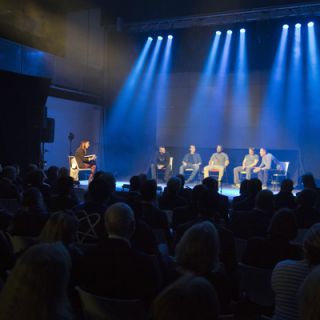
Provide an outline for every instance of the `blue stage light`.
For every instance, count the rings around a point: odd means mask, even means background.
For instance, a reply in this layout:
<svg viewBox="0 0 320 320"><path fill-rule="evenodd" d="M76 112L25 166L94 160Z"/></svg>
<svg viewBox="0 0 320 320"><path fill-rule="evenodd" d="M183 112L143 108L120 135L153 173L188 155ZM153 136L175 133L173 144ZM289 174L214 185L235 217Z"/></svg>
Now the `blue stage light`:
<svg viewBox="0 0 320 320"><path fill-rule="evenodd" d="M284 24L283 27L283 29L287 29L285 30L289 29L289 25L288 24Z"/></svg>
<svg viewBox="0 0 320 320"><path fill-rule="evenodd" d="M231 35L233 33L232 30L228 30L227 33L229 35Z"/></svg>
<svg viewBox="0 0 320 320"><path fill-rule="evenodd" d="M246 31L243 27L241 30L240 28L240 33L245 33Z"/></svg>
<svg viewBox="0 0 320 320"><path fill-rule="evenodd" d="M148 39L148 41L153 41L153 38L149 36Z"/></svg>
<svg viewBox="0 0 320 320"><path fill-rule="evenodd" d="M221 31L216 31L216 35L219 36L222 34Z"/></svg>
<svg viewBox="0 0 320 320"><path fill-rule="evenodd" d="M314 22L309 22L308 25L309 29L310 28L314 27Z"/></svg>
<svg viewBox="0 0 320 320"><path fill-rule="evenodd" d="M158 36L158 40L161 41L163 40L163 37L162 36Z"/></svg>
<svg viewBox="0 0 320 320"><path fill-rule="evenodd" d="M173 39L173 36L172 35L168 35L168 39L171 40Z"/></svg>
<svg viewBox="0 0 320 320"><path fill-rule="evenodd" d="M301 24L299 23L298 22L295 26L295 28L300 29L301 28Z"/></svg>

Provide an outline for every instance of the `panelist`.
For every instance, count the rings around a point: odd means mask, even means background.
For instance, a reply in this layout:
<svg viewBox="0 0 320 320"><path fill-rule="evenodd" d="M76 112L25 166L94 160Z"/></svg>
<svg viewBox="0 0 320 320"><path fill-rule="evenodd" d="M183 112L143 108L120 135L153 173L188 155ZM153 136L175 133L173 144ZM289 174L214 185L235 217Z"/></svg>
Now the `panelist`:
<svg viewBox="0 0 320 320"><path fill-rule="evenodd" d="M90 141L88 140L82 140L80 144L75 153L75 158L79 168L81 169L90 168L91 172L88 181L91 182L93 178L96 168L96 157L95 155L91 155L87 156L87 150L90 146Z"/></svg>
<svg viewBox="0 0 320 320"><path fill-rule="evenodd" d="M229 158L227 154L223 152L223 148L222 145L217 145L215 154L214 152L209 160L209 164L204 168L204 178L210 177L209 176L209 172L212 171L218 171L219 175L218 176L218 180L219 184L220 184L224 174L225 169L229 164Z"/></svg>
<svg viewBox="0 0 320 320"><path fill-rule="evenodd" d="M186 181L185 183L190 183L196 176L200 168L202 161L201 157L199 153L196 153L196 146L194 145L190 145L189 150L190 152L185 155L183 159L182 164L179 169L179 174L184 174L185 169L192 169L192 172L190 176Z"/></svg>
<svg viewBox="0 0 320 320"><path fill-rule="evenodd" d="M249 147L249 152L244 158L242 164L242 166L235 167L233 171L234 171L234 184L236 187L240 187L239 173L243 172L247 173L246 174L246 179L250 180L252 171L257 164L259 160L259 156L255 153L255 151L253 147Z"/></svg>
<svg viewBox="0 0 320 320"><path fill-rule="evenodd" d="M170 155L169 153L164 146L160 146L158 151L156 151L151 168L152 179L157 180L157 170L164 170L164 181L167 182L169 178L172 169L170 165Z"/></svg>

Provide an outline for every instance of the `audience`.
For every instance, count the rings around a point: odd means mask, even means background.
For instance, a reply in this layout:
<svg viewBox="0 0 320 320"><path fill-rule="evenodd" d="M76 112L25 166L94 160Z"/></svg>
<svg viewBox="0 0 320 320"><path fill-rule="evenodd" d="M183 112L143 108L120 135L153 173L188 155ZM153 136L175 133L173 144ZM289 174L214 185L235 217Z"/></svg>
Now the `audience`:
<svg viewBox="0 0 320 320"><path fill-rule="evenodd" d="M272 217L268 230L267 238L258 237L249 239L243 258L243 262L246 264L258 267L272 269L279 261L289 259L298 260L302 258L302 251L298 245L291 244L290 241L294 240L297 234L297 226L293 212L288 209L281 209Z"/></svg>
<svg viewBox="0 0 320 320"><path fill-rule="evenodd" d="M162 209L168 210L172 210L175 208L184 206L187 204L184 198L183 198L179 195L181 188L181 179L180 179L176 177L173 177L168 180L167 185L162 196L159 199L159 207Z"/></svg>
<svg viewBox="0 0 320 320"><path fill-rule="evenodd" d="M275 210L282 209L280 208L285 208L294 209L296 206L295 197L292 192L294 188L293 183L293 181L289 179L286 179L282 181L280 188L280 192L274 196L274 200Z"/></svg>
<svg viewBox="0 0 320 320"><path fill-rule="evenodd" d="M299 319L298 306L297 293L304 280L314 267L318 266L320 263L320 225L319 223L312 226L308 231L305 238L303 246L304 252L304 259L299 261L293 260L285 260L278 263L275 267L272 274L272 287L275 294L275 319L281 319L294 320Z"/></svg>
<svg viewBox="0 0 320 320"><path fill-rule="evenodd" d="M10 274L1 292L0 299L0 320L33 320L42 320L73 319L73 315L67 295L67 288L69 280L71 261L67 251L61 244L55 243L53 244L42 244L33 246L26 251L17 262Z"/></svg>
<svg viewBox="0 0 320 320"><path fill-rule="evenodd" d="M188 274L179 279L167 288L157 297L153 303L151 310L151 320L193 320L197 319L206 320L214 320L218 319L219 309L219 304L215 290L207 280L201 277Z"/></svg>

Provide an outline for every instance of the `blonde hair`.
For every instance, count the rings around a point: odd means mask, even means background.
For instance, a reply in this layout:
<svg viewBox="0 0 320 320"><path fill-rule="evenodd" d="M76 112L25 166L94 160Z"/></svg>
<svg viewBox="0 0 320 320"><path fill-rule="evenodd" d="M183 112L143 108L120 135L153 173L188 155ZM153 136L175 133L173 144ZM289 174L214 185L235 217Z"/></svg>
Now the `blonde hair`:
<svg viewBox="0 0 320 320"><path fill-rule="evenodd" d="M41 244L35 245L27 250L21 257L16 264L8 278L1 293L0 300L0 320L33 320L35 319L40 320L73 319L67 296L67 287L69 279L71 264L70 256L64 246L60 243L53 244Z"/></svg>

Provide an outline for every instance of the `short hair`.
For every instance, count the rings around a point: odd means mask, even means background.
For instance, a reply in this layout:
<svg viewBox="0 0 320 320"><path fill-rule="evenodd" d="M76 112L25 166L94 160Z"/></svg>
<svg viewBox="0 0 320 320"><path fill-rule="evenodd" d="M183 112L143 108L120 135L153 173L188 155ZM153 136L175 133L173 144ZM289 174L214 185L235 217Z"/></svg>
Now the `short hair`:
<svg viewBox="0 0 320 320"><path fill-rule="evenodd" d="M183 174L177 174L176 177L180 179L181 183L181 188L183 188L185 184L185 178Z"/></svg>
<svg viewBox="0 0 320 320"><path fill-rule="evenodd" d="M205 320L214 320L218 319L219 309L219 304L216 292L213 286L205 278L192 275L184 275L164 290L154 301L151 308L151 316L152 320L179 320L177 319L190 320L198 319Z"/></svg>
<svg viewBox="0 0 320 320"><path fill-rule="evenodd" d="M142 184L141 189L141 195L143 200L146 201L151 201L155 199L157 194L157 185L156 181L151 179L152 180L147 180Z"/></svg>
<svg viewBox="0 0 320 320"><path fill-rule="evenodd" d="M311 189L304 189L296 195L296 200L297 204L303 206L301 207L306 207L310 208L314 206L317 200L317 194L315 190Z"/></svg>
<svg viewBox="0 0 320 320"><path fill-rule="evenodd" d="M116 180L113 174L109 172L99 171L100 172L96 172L96 173L93 180L100 179L98 180L103 180L107 183L109 190L110 193L112 193L115 191L116 187Z"/></svg>
<svg viewBox="0 0 320 320"><path fill-rule="evenodd" d="M219 262L219 237L217 229L212 223L207 221L194 225L187 230L176 247L176 261L179 266L185 270L193 272L200 275L210 272L218 268Z"/></svg>
<svg viewBox="0 0 320 320"><path fill-rule="evenodd" d="M281 184L280 190L284 192L292 192L293 188L294 188L293 181L290 179L284 179Z"/></svg>
<svg viewBox="0 0 320 320"><path fill-rule="evenodd" d="M239 195L247 195L249 191L248 189L249 187L249 183L250 183L248 179L245 179L241 181L239 193L241 194Z"/></svg>
<svg viewBox="0 0 320 320"><path fill-rule="evenodd" d="M306 234L303 245L305 256L310 266L312 266L320 264L320 223L317 223L310 227Z"/></svg>
<svg viewBox="0 0 320 320"><path fill-rule="evenodd" d="M133 191L139 191L141 187L141 180L139 176L132 176L130 179L130 190Z"/></svg>
<svg viewBox="0 0 320 320"><path fill-rule="evenodd" d="M274 237L282 239L289 241L295 239L298 229L296 220L293 211L289 209L285 208L283 208L276 212L276 213L272 218L270 222L268 230L268 234Z"/></svg>
<svg viewBox="0 0 320 320"><path fill-rule="evenodd" d="M309 188L314 189L316 188L316 185L314 177L311 173L307 173L303 175L302 174L301 180L302 178L302 182L305 188Z"/></svg>
<svg viewBox="0 0 320 320"><path fill-rule="evenodd" d="M204 185L210 190L217 192L219 188L218 183L218 181L212 177L207 177L202 180L202 184Z"/></svg>
<svg viewBox="0 0 320 320"><path fill-rule="evenodd" d="M262 147L261 146L260 150L265 150L263 151L267 152L266 148Z"/></svg>
<svg viewBox="0 0 320 320"><path fill-rule="evenodd" d="M252 195L256 195L258 192L262 190L262 184L261 180L256 178L253 178L249 180L248 185L248 193Z"/></svg>
<svg viewBox="0 0 320 320"><path fill-rule="evenodd" d="M180 190L181 186L181 180L177 177L172 177L168 180L167 185L167 191L171 194L178 194Z"/></svg>
<svg viewBox="0 0 320 320"><path fill-rule="evenodd" d="M273 193L269 190L262 190L257 193L255 201L255 206L257 209L266 210L273 210L274 208Z"/></svg>
<svg viewBox="0 0 320 320"><path fill-rule="evenodd" d="M254 147L250 147L247 149L254 151L255 151L255 148Z"/></svg>
<svg viewBox="0 0 320 320"><path fill-rule="evenodd" d="M73 215L72 211L59 211L50 215L50 216L44 227L41 232L39 238L41 242L54 242L61 241L67 245L75 242L76 238L76 234L78 227L78 221Z"/></svg>
<svg viewBox="0 0 320 320"><path fill-rule="evenodd" d="M130 239L134 232L135 228L135 218L133 210L126 204L122 202L118 202L110 206L106 211L104 215L105 226L108 234L119 236L128 239Z"/></svg>
<svg viewBox="0 0 320 320"><path fill-rule="evenodd" d="M80 144L80 147L83 148L84 148L84 146L87 142L91 142L88 140L82 140Z"/></svg>
<svg viewBox="0 0 320 320"><path fill-rule="evenodd" d="M47 243L35 245L28 249L20 258L12 270L1 292L0 305L0 319L39 319L39 320L60 318L69 319L73 318L69 310L69 304L67 292L71 266L71 259L67 250L61 243Z"/></svg>
<svg viewBox="0 0 320 320"><path fill-rule="evenodd" d="M106 201L110 196L111 194L110 188L107 182L103 179L99 179L101 178L97 179L93 179L93 180L89 185L88 190L90 198L95 201L100 202Z"/></svg>
<svg viewBox="0 0 320 320"><path fill-rule="evenodd" d="M307 276L302 284L298 293L298 297L300 313L302 319L307 320L316 320L320 319L320 303L319 305L320 297L320 265L312 270L310 274Z"/></svg>

